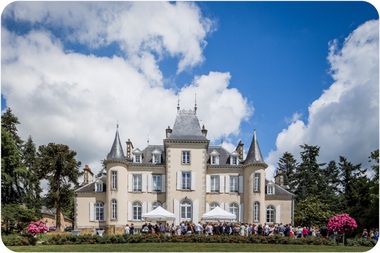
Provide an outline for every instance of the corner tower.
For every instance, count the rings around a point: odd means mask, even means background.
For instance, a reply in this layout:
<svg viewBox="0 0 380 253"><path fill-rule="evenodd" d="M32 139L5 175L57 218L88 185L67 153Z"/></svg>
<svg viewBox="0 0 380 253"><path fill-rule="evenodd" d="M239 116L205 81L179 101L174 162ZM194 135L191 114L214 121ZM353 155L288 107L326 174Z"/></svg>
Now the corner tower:
<svg viewBox="0 0 380 253"><path fill-rule="evenodd" d="M246 221L251 223L260 221L261 222L265 220L265 170L268 166L264 161L261 152L256 135L256 131L254 130L252 139L248 153L244 163L244 215ZM260 215L255 217L255 213Z"/></svg>

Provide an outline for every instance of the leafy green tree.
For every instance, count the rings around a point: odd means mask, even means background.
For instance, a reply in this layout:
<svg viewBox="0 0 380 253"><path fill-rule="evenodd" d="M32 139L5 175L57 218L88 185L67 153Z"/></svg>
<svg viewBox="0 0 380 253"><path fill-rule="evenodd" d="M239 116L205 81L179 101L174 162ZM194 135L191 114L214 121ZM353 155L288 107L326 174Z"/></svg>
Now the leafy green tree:
<svg viewBox="0 0 380 253"><path fill-rule="evenodd" d="M39 218L32 209L28 209L18 204L7 204L1 206L1 210L2 226L4 226L4 231L6 234L11 233L16 231L18 233L26 227L30 222L31 221L35 221Z"/></svg>
<svg viewBox="0 0 380 253"><path fill-rule="evenodd" d="M297 168L297 176L296 174L297 183L295 191L297 201L301 201L311 195L320 195L321 187L323 186L321 182L323 178L321 172L320 167L326 164L321 164L317 162L317 157L319 156L319 152L320 148L317 146L310 146L305 144L300 146L304 150L300 152L302 161Z"/></svg>
<svg viewBox="0 0 380 253"><path fill-rule="evenodd" d="M299 202L298 202L295 208L295 215L294 219L296 224L300 226L316 226L320 227L327 224L329 218L335 215L331 210L329 205L321 201L318 196L309 196Z"/></svg>
<svg viewBox="0 0 380 253"><path fill-rule="evenodd" d="M4 129L6 131L11 135L18 149L21 149L21 146L23 142L20 137L19 138L17 131L18 133L17 125L21 123L19 121L18 119L12 112L11 108L8 107L1 117L1 125Z"/></svg>
<svg viewBox="0 0 380 253"><path fill-rule="evenodd" d="M289 191L293 193L294 193L296 185L296 174L297 162L293 155L289 152L285 152L279 160L278 165L278 172L279 172L278 176L283 176L283 183L284 185L289 187Z"/></svg>
<svg viewBox="0 0 380 253"><path fill-rule="evenodd" d="M2 204L21 203L22 200L25 194L25 191L23 187L23 183L27 173L26 168L22 165L21 160L21 153L17 146L17 144L14 135L2 126L1 129L1 200Z"/></svg>
<svg viewBox="0 0 380 253"><path fill-rule="evenodd" d="M64 208L62 206L68 205L69 193L73 188L79 186L78 178L80 175L79 169L81 162L75 160L76 152L69 149L67 145L51 143L40 146L38 152L38 165L41 172L48 181L49 187L47 197L53 202L56 209L56 225L58 230L61 230L61 225L60 214Z"/></svg>
<svg viewBox="0 0 380 253"><path fill-rule="evenodd" d="M41 200L41 194L42 190L40 186L40 182L41 176L38 169L37 164L37 153L36 146L33 141L31 136L29 136L28 140L23 144L22 149L22 161L27 170L27 174L26 179L24 184L24 188L26 192L26 194L23 201L28 208L32 208L36 209L36 212L39 213L42 207Z"/></svg>
<svg viewBox="0 0 380 253"><path fill-rule="evenodd" d="M369 192L369 198L370 202L368 216L368 220L366 226L368 228L375 227L374 224L379 224L379 149L378 149L370 153L369 162L374 162L371 166L371 168L374 173L373 177L370 181Z"/></svg>
<svg viewBox="0 0 380 253"><path fill-rule="evenodd" d="M339 170L337 165L335 161L330 161L325 169L321 169L321 181L320 186L321 184L320 191L320 200L330 206L330 209L335 213L340 213L343 209L342 203L343 201L343 196L339 192L340 183L339 176Z"/></svg>

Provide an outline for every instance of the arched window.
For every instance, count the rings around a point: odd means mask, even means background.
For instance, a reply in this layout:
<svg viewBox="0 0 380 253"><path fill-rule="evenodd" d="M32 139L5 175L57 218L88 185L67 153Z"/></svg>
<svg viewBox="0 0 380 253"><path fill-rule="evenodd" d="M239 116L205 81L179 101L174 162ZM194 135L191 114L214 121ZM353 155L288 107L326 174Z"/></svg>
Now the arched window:
<svg viewBox="0 0 380 253"><path fill-rule="evenodd" d="M136 201L135 203L134 201L132 206L133 208L133 220L141 220L142 206L142 204L141 203Z"/></svg>
<svg viewBox="0 0 380 253"><path fill-rule="evenodd" d="M152 208L153 210L160 206L162 206L162 203L158 201L152 203Z"/></svg>
<svg viewBox="0 0 380 253"><path fill-rule="evenodd" d="M230 212L236 215L236 221L240 220L239 219L239 208L237 203L231 203L229 209Z"/></svg>
<svg viewBox="0 0 380 253"><path fill-rule="evenodd" d="M111 204L111 219L117 219L117 201L116 199L112 199Z"/></svg>
<svg viewBox="0 0 380 253"><path fill-rule="evenodd" d="M266 210L266 222L269 223L273 223L275 222L274 217L275 219L275 209L273 205L269 205Z"/></svg>
<svg viewBox="0 0 380 253"><path fill-rule="evenodd" d="M95 205L95 220L98 221L104 221L104 204L101 202L97 202Z"/></svg>
<svg viewBox="0 0 380 253"><path fill-rule="evenodd" d="M180 205L181 217L181 221L188 221L192 220L192 203L188 200L183 200Z"/></svg>
<svg viewBox="0 0 380 253"><path fill-rule="evenodd" d="M254 205L254 211L253 218L254 222L259 222L260 220L260 204L259 202L255 202Z"/></svg>
<svg viewBox="0 0 380 253"><path fill-rule="evenodd" d="M215 202L212 202L210 205L210 211L217 207L218 205L219 207L219 204Z"/></svg>

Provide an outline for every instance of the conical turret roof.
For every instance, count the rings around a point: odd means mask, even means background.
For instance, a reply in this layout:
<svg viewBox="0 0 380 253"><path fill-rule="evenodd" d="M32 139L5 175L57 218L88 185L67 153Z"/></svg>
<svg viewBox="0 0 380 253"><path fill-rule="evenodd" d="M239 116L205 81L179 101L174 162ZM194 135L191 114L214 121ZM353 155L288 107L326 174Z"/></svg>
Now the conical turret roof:
<svg viewBox="0 0 380 253"><path fill-rule="evenodd" d="M126 158L124 154L120 139L118 130L118 126L117 128L113 144L111 149L108 155L107 156L107 160L126 160Z"/></svg>
<svg viewBox="0 0 380 253"><path fill-rule="evenodd" d="M256 131L254 129L254 132L252 140L247 156L245 160L245 165L249 164L262 163L266 164L265 163L263 158L261 152L257 139L256 135Z"/></svg>

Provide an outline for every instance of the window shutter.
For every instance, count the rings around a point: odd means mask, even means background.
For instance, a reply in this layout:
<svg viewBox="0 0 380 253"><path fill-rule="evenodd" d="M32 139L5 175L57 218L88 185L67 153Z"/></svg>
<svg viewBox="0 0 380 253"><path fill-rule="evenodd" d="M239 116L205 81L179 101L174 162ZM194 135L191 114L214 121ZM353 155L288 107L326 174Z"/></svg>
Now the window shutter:
<svg viewBox="0 0 380 253"><path fill-rule="evenodd" d="M106 221L107 220L107 216L106 216L108 212L107 213L107 208L108 208L106 204L103 205L103 210L104 214L103 221Z"/></svg>
<svg viewBox="0 0 380 253"><path fill-rule="evenodd" d="M219 177L219 191L220 193L224 193L224 177L225 176L221 175Z"/></svg>
<svg viewBox="0 0 380 253"><path fill-rule="evenodd" d="M195 190L196 184L196 172L191 172L191 190Z"/></svg>
<svg viewBox="0 0 380 253"><path fill-rule="evenodd" d="M225 206L225 203L223 202L221 203L220 204L220 208L224 210Z"/></svg>
<svg viewBox="0 0 380 253"><path fill-rule="evenodd" d="M181 180L182 172L178 171L180 172L177 172L177 190L181 190Z"/></svg>
<svg viewBox="0 0 380 253"><path fill-rule="evenodd" d="M228 193L230 192L230 176L228 175L226 175L226 181L225 188L225 192Z"/></svg>
<svg viewBox="0 0 380 253"><path fill-rule="evenodd" d="M132 183L133 179L133 175L131 174L129 174L128 177L128 191L131 192L132 192L132 191L133 181Z"/></svg>
<svg viewBox="0 0 380 253"><path fill-rule="evenodd" d="M141 179L142 177L142 192L146 192L147 190L147 175L143 174L142 173Z"/></svg>
<svg viewBox="0 0 380 253"><path fill-rule="evenodd" d="M132 203L128 201L128 208L127 219L130 221L134 220L133 219L133 212Z"/></svg>
<svg viewBox="0 0 380 253"><path fill-rule="evenodd" d="M206 213L210 211L210 207L209 203L206 202Z"/></svg>
<svg viewBox="0 0 380 253"><path fill-rule="evenodd" d="M206 193L210 193L211 189L211 179L210 175L206 175Z"/></svg>
<svg viewBox="0 0 380 253"><path fill-rule="evenodd" d="M243 193L243 176L239 176L239 193Z"/></svg>
<svg viewBox="0 0 380 253"><path fill-rule="evenodd" d="M175 199L173 200L174 202L174 207L175 221L175 225L179 225L180 221L180 217L179 202L179 201Z"/></svg>
<svg viewBox="0 0 380 253"><path fill-rule="evenodd" d="M94 210L95 212L94 208L94 204L95 203L89 202L89 219L90 221L94 221Z"/></svg>
<svg viewBox="0 0 380 253"><path fill-rule="evenodd" d="M152 192L152 184L153 186L152 174L148 174L147 177L148 177L147 184L147 190L148 192Z"/></svg>
<svg viewBox="0 0 380 253"><path fill-rule="evenodd" d="M198 223L199 219L199 201L198 199L194 201L193 204L193 213L192 222L196 224Z"/></svg>
<svg viewBox="0 0 380 253"><path fill-rule="evenodd" d="M161 182L162 180L161 190L162 192L166 192L166 179L165 175L162 175L161 178L162 178Z"/></svg>
<svg viewBox="0 0 380 253"><path fill-rule="evenodd" d="M280 223L281 221L280 222L281 207L282 206L278 205L275 210L276 214L274 223L275 222L276 223Z"/></svg>
<svg viewBox="0 0 380 253"><path fill-rule="evenodd" d="M148 202L143 202L142 205L142 214L147 213L148 206Z"/></svg>
<svg viewBox="0 0 380 253"><path fill-rule="evenodd" d="M230 212L229 205L228 203L225 203L224 208L226 209L223 209L227 211Z"/></svg>
<svg viewBox="0 0 380 253"><path fill-rule="evenodd" d="M242 202L240 205L240 209L239 212L240 210L239 217L239 222L243 222L244 220L244 205Z"/></svg>
<svg viewBox="0 0 380 253"><path fill-rule="evenodd" d="M147 202L147 212L149 212L153 210L152 202Z"/></svg>

